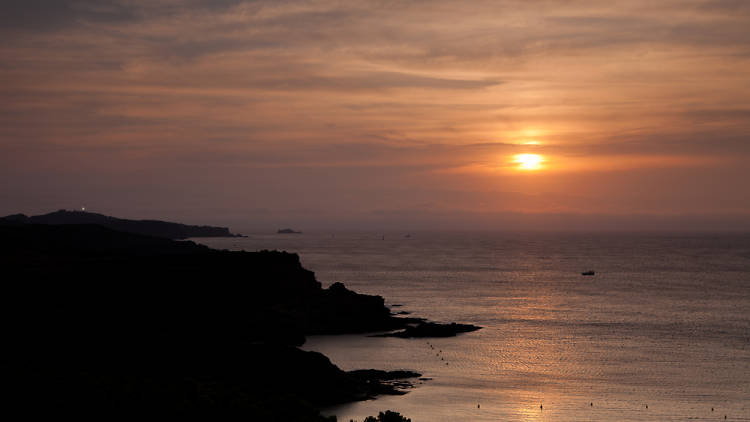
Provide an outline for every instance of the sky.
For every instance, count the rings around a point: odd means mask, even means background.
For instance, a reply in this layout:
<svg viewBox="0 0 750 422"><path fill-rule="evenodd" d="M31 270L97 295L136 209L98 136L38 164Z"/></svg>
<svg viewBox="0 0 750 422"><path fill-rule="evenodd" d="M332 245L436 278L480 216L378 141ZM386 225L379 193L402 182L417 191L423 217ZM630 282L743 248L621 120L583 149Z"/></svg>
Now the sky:
<svg viewBox="0 0 750 422"><path fill-rule="evenodd" d="M125 218L154 218L262 231L285 227L313 230L357 229L586 230L690 229L750 231L750 0L514 1L458 1L2 0L0 12L0 214L35 214L79 208Z"/></svg>

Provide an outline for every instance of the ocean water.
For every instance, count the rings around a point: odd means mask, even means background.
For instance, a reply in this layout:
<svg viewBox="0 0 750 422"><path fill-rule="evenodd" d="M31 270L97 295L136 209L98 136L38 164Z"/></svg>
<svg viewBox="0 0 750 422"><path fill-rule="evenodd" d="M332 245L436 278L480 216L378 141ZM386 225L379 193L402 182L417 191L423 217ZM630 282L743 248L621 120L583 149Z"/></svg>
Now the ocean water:
<svg viewBox="0 0 750 422"><path fill-rule="evenodd" d="M385 233L307 233L299 235L257 235L236 239L200 239L202 243L219 248L238 250L276 249L299 253L304 267L314 271L324 287L338 281L359 292L384 296L394 311L404 311L436 321L471 323L485 327L478 331L444 339L371 338L363 335L310 337L303 348L322 352L344 370L367 368L417 370L426 377L404 396L388 396L323 410L343 421L358 420L386 409L397 411L417 422L452 421L637 421L750 420L750 235L556 234L448 233ZM580 275L585 270L597 271L593 278Z"/></svg>

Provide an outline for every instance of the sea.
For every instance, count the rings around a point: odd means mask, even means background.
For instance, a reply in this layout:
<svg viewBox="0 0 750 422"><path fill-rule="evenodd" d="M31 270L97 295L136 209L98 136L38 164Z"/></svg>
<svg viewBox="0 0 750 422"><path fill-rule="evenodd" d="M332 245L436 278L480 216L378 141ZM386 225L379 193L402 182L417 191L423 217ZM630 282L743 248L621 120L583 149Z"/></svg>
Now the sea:
<svg viewBox="0 0 750 422"><path fill-rule="evenodd" d="M324 287L339 281L357 292L383 296L392 310L436 321L481 325L481 330L448 338L418 339L382 338L354 335L309 337L303 348L321 352L342 369L407 369L423 373L406 395L390 396L323 409L324 414L337 416L339 421L360 421L383 410L396 411L416 422L474 421L750 421L750 234L548 233L426 232L305 233L299 234L252 234L245 238L193 239L215 248L235 250L283 250L299 254L303 266L313 271ZM585 271L595 271L595 276L582 276Z"/></svg>

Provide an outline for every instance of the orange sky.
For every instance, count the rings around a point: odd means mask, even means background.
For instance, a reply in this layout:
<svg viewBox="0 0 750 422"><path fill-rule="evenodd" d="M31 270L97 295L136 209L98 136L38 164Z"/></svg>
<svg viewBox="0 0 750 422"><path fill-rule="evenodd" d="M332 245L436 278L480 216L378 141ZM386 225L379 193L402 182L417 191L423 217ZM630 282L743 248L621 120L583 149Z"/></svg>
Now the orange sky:
<svg viewBox="0 0 750 422"><path fill-rule="evenodd" d="M123 217L171 219L263 229L284 226L320 228L662 228L750 228L750 2L738 0L623 1L400 1L82 0L5 0L0 5L0 173L0 213L38 213L80 207ZM540 169L519 171L516 154L542 155Z"/></svg>

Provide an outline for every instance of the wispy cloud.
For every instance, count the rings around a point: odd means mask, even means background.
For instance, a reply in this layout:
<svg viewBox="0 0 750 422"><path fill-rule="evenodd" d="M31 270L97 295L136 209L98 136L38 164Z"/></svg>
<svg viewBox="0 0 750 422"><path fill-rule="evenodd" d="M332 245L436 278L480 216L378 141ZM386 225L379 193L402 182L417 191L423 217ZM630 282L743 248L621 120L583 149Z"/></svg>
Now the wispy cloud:
<svg viewBox="0 0 750 422"><path fill-rule="evenodd" d="M74 175L71 166L98 177L101 184L133 192L131 177L159 185L158 191L182 189L234 207L258 208L258 201L289 209L325 209L325 200L300 193L300 187L329 199L338 195L348 198L335 206L364 213L388 203L399 209L474 207L493 211L577 212L592 206L602 213L632 212L633 202L648 212L672 212L688 205L709 212L750 211L750 202L734 197L750 174L745 163L750 157L750 30L750 6L742 0L632 1L618 4L595 1L422 1L66 0L6 0L0 4L0 128L0 176L20 178L25 189L1 194L23 204L25 194L47 183L86 195L86 179ZM546 155L550 172L520 176L508 167L510 156L527 151ZM590 199L613 191L622 201ZM673 188L679 176L693 184L693 188ZM165 196L143 191L143 201L158 201ZM220 186L236 194L214 194L211 186ZM273 189L246 180L265 180ZM304 202L295 208L285 198ZM144 176L128 176L130 168Z"/></svg>

